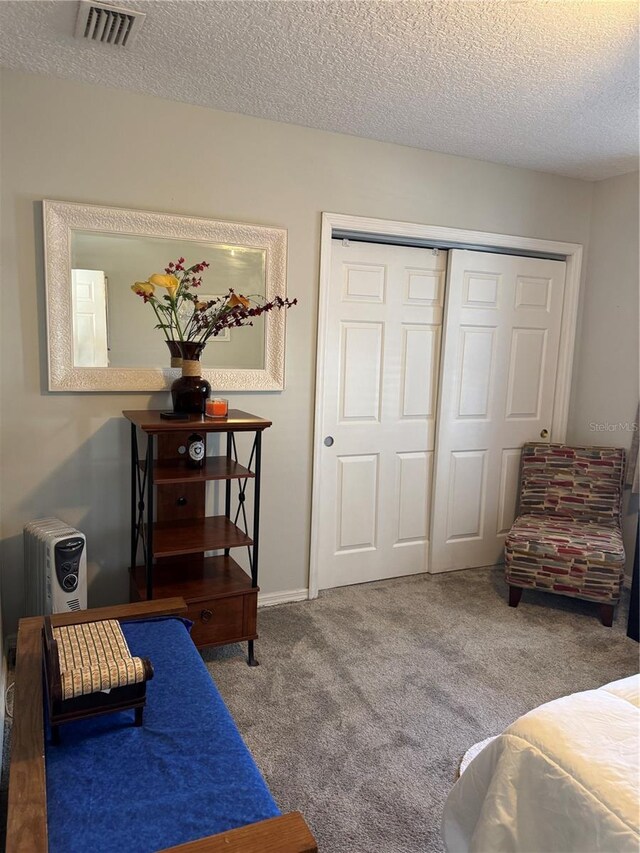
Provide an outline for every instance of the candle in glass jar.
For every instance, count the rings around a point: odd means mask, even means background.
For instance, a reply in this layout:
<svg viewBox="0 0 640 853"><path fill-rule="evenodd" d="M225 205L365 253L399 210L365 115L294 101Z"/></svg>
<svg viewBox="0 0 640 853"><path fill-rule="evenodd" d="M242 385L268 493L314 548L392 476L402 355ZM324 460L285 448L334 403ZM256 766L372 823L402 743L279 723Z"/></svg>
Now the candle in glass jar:
<svg viewBox="0 0 640 853"><path fill-rule="evenodd" d="M223 398L211 398L206 401L205 413L207 417L215 418L222 417L227 417L228 413L228 401Z"/></svg>

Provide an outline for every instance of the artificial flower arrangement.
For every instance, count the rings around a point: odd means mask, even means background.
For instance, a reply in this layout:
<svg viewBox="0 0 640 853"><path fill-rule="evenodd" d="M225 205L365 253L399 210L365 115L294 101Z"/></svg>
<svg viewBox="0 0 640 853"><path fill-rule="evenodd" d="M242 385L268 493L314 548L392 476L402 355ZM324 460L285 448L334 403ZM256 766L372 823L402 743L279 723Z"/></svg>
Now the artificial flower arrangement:
<svg viewBox="0 0 640 853"><path fill-rule="evenodd" d="M205 260L186 267L184 258L180 257L177 261L168 263L164 274L152 274L147 281L133 283L132 290L154 309L158 322L155 328L163 329L167 342L192 343L203 347L209 339L232 327L253 325L253 318L277 308L289 308L297 304L297 299L290 300L277 296L267 302L256 296L249 297L236 293L230 288L225 295L206 301L200 300L196 292L202 283L202 274L209 265Z"/></svg>

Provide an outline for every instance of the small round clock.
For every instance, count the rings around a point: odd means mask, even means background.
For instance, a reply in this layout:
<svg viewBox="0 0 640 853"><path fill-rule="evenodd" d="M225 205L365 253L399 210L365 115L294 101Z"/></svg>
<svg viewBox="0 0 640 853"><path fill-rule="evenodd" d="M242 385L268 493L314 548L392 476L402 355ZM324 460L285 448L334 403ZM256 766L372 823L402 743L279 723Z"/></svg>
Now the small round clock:
<svg viewBox="0 0 640 853"><path fill-rule="evenodd" d="M187 459L187 464L191 467L199 468L204 466L204 462L206 449L205 444L205 438L201 435L197 433L192 433L187 440L187 451L186 455Z"/></svg>

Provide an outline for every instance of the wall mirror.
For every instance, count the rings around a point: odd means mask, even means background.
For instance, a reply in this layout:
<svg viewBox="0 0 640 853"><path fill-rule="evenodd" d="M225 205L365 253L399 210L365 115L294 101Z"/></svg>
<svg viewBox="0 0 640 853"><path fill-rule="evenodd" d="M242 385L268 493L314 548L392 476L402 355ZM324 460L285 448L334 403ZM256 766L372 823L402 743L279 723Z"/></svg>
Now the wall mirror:
<svg viewBox="0 0 640 853"><path fill-rule="evenodd" d="M50 391L166 391L180 372L170 368L170 355L152 309L131 291L131 285L165 269L168 262L184 256L188 263L209 262L199 294L206 299L221 295L233 288L236 292L266 299L286 295L286 233L284 229L141 211L47 200L43 201L49 373ZM275 310L254 320L254 326L235 328L209 341L202 355L203 374L215 390L282 390L284 378L285 312Z"/></svg>

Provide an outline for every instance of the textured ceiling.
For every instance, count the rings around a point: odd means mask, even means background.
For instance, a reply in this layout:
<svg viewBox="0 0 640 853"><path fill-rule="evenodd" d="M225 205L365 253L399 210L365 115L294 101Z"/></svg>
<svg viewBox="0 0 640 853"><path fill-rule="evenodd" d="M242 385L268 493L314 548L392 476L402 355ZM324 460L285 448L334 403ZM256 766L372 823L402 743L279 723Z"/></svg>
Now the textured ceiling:
<svg viewBox="0 0 640 853"><path fill-rule="evenodd" d="M601 179L638 168L638 7L635 0L612 2L541 0L476 2L472 0L440 0L436 2L385 0L306 1L232 0L142 2L123 0L122 5L148 13L134 50L89 44L73 38L77 2L2 0L0 7L0 64L11 68L96 83L270 119L588 179Z"/></svg>

